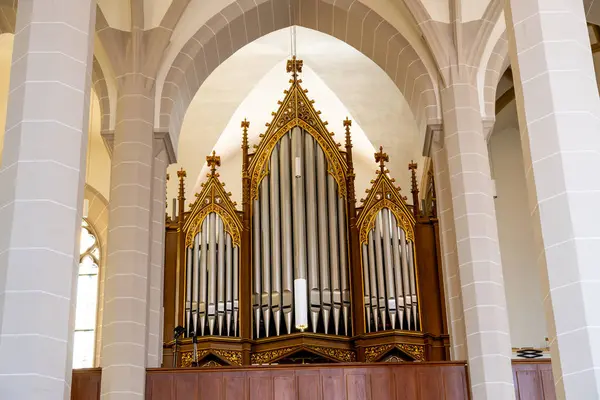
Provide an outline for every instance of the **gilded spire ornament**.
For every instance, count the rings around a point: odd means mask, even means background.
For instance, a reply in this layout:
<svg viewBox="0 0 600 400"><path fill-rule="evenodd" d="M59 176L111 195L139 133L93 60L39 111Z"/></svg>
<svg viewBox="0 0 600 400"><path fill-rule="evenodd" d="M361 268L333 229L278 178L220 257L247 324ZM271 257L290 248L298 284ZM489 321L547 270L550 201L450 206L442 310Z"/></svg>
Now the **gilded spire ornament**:
<svg viewBox="0 0 600 400"><path fill-rule="evenodd" d="M383 152L383 146L380 146L379 152L375 153L375 160L378 164L379 162L380 169L382 174L385 173L385 163L390 161L389 160L389 156L388 154Z"/></svg>
<svg viewBox="0 0 600 400"><path fill-rule="evenodd" d="M411 162L408 167L411 172L411 192L413 196L413 211L415 218L419 216L419 205L418 196L419 192L417 184L416 173L417 168L418 164L411 160Z"/></svg>
<svg viewBox="0 0 600 400"><path fill-rule="evenodd" d="M221 167L221 161L220 156L217 156L215 151L213 149L213 151L212 155L206 157L206 160L208 165L211 169L211 173L213 176L216 172L217 167Z"/></svg>
<svg viewBox="0 0 600 400"><path fill-rule="evenodd" d="M287 61L287 66L286 68L287 72L292 74L293 79L294 83L297 79L299 73L302 73L303 64L303 60L298 60L295 55L291 57L293 58Z"/></svg>

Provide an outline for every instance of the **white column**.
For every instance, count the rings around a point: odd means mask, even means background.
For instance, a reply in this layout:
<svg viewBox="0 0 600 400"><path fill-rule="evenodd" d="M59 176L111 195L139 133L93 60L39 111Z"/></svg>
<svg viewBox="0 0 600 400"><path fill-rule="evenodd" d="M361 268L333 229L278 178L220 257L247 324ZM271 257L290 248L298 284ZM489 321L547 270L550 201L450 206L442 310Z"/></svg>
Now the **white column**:
<svg viewBox="0 0 600 400"><path fill-rule="evenodd" d="M444 142L452 201L452 209L457 246L458 266L462 298L471 389L474 400L509 400L515 398L511 361L511 348L504 285L498 240L497 225L493 198L487 149L481 117L476 84L461 67L451 67L454 72L450 74L451 84L442 90L443 119L444 123Z"/></svg>
<svg viewBox="0 0 600 400"><path fill-rule="evenodd" d="M505 11L521 135L530 210L537 238L540 270L551 347L553 371L558 399L600 399L600 247L600 103L582 0L506 0Z"/></svg>
<svg viewBox="0 0 600 400"><path fill-rule="evenodd" d="M461 361L467 360L466 336L458 262L456 234L454 226L454 217L452 205L452 196L450 188L450 178L448 168L448 159L443 144L443 131L441 127L431 128L433 137L431 148L435 178L438 214L440 223L440 238L442 253L442 268L444 280L444 290L446 298L448 323L450 338L450 349L451 359Z"/></svg>
<svg viewBox="0 0 600 400"><path fill-rule="evenodd" d="M91 0L19 0L2 167L0 171L0 397L8 399L70 399L77 274L84 185L92 58L96 4Z"/></svg>
<svg viewBox="0 0 600 400"><path fill-rule="evenodd" d="M163 330L163 303L165 232L166 180L166 170L168 165L175 161L170 142L170 137L167 132L155 133L155 155L154 159L152 193L153 200L152 207L152 214L150 264L150 273L148 301L148 320L147 333L148 337L147 362L147 368L156 368L161 366L162 362Z"/></svg>
<svg viewBox="0 0 600 400"><path fill-rule="evenodd" d="M127 74L119 79L119 94L112 160L111 188L109 212L108 252L105 283L103 327L102 374L101 396L103 400L143 399L145 391L147 348L147 317L151 240L151 213L154 157L153 106L153 96L145 87L146 79L136 74Z"/></svg>

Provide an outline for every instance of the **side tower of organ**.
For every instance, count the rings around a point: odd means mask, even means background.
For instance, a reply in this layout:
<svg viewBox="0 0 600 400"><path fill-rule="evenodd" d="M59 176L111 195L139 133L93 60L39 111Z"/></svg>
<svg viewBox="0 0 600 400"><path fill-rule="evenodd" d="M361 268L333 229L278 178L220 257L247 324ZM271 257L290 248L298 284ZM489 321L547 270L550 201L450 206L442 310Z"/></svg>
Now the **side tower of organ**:
<svg viewBox="0 0 600 400"><path fill-rule="evenodd" d="M292 58L286 65L292 76L290 86L261 139L251 150L248 140L249 121L242 121L242 153L241 182L227 182L242 185L242 209L237 209L219 178L220 158L214 153L206 159L211 171L188 212L184 208L184 173L180 172L179 216L168 221L166 235L164 365L197 366L303 363L446 360L448 356L448 338L443 300L437 220L429 194L423 207L419 207L415 173L416 165L411 163L413 204L409 206L385 166L388 156L381 150L374 155L379 168L365 199L357 206L354 184L355 174L352 155L351 120L344 120L345 142L343 146L335 141L301 84L302 61Z"/></svg>

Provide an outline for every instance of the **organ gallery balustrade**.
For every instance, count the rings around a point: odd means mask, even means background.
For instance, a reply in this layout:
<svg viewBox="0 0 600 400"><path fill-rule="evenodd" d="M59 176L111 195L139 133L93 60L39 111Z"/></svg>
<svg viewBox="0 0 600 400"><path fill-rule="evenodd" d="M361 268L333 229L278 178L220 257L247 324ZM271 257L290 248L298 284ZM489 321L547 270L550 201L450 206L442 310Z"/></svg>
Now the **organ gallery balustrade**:
<svg viewBox="0 0 600 400"><path fill-rule="evenodd" d="M206 158L211 171L188 212L184 208L184 171L180 172L179 216L167 224L165 280L165 366L171 366L173 350L178 349L177 366L189 366L197 360L199 366L264 364L301 362L406 361L443 360L447 357L448 335L445 327L439 257L436 237L437 220L434 214L419 212L415 172L416 164L411 164L414 206L409 206L385 167L388 158L382 149L374 155L380 169L361 207L356 207L352 147L351 120L344 121L345 135L344 147L336 142L301 84L302 61L294 58L286 65L293 78L277 111L251 153L248 137L249 121L242 121L242 210L237 210L219 177L220 157L214 154ZM174 343L172 330L178 325L182 326L183 338ZM192 341L197 340L195 354Z"/></svg>

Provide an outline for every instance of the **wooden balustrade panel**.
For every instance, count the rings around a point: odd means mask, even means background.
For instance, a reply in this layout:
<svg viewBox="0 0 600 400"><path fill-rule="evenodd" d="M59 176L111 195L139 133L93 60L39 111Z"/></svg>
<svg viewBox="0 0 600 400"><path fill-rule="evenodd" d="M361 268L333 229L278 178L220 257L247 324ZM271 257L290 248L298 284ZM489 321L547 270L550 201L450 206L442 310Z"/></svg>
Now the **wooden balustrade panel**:
<svg viewBox="0 0 600 400"><path fill-rule="evenodd" d="M261 400L409 400L469 400L465 365L461 363L428 363L410 364L363 364L325 365L313 366L309 365L210 369L156 369L148 370L146 396L146 400L229 400L238 399Z"/></svg>
<svg viewBox="0 0 600 400"><path fill-rule="evenodd" d="M516 400L556 400L555 390L551 364L550 360L540 360L538 361L521 361L513 362L513 377L515 386Z"/></svg>
<svg viewBox="0 0 600 400"><path fill-rule="evenodd" d="M72 380L71 395L72 400L100 400L101 372L101 368L95 368L93 369L79 369L73 370Z"/></svg>

